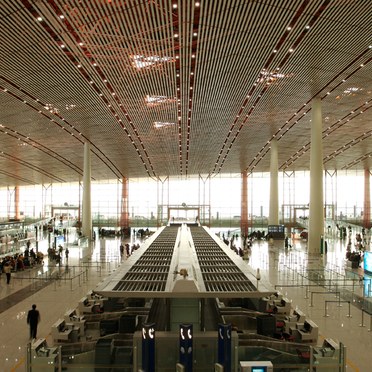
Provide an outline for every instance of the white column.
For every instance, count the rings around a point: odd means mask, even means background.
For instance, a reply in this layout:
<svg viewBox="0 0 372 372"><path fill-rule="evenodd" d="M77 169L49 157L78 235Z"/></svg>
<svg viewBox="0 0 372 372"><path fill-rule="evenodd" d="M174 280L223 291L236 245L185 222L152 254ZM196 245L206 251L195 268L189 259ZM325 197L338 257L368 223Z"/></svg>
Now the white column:
<svg viewBox="0 0 372 372"><path fill-rule="evenodd" d="M269 217L268 221L269 225L278 225L279 221L278 214L279 210L278 195L278 151L277 140L273 139L271 142L270 156L271 154L270 163L270 198L269 213Z"/></svg>
<svg viewBox="0 0 372 372"><path fill-rule="evenodd" d="M308 250L308 254L313 256L320 255L320 251L321 237L324 236L324 220L323 185L323 160L322 137L322 120L321 99L318 97L312 100L311 144L310 153L310 193L309 216Z"/></svg>
<svg viewBox="0 0 372 372"><path fill-rule="evenodd" d="M92 227L91 204L91 167L90 148L90 144L86 142L84 145L84 159L83 182L83 189L82 212L82 234L90 239L92 238Z"/></svg>

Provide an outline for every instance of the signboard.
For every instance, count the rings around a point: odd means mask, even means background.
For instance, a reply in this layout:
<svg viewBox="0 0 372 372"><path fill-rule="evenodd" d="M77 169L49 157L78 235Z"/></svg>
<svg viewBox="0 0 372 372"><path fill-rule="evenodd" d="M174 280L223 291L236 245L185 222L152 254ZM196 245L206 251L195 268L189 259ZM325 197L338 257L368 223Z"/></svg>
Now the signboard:
<svg viewBox="0 0 372 372"><path fill-rule="evenodd" d="M222 365L224 372L231 372L231 324L219 324L218 327L218 363Z"/></svg>
<svg viewBox="0 0 372 372"><path fill-rule="evenodd" d="M145 372L155 372L155 332L154 323L147 324L143 324L142 329L142 370Z"/></svg>
<svg viewBox="0 0 372 372"><path fill-rule="evenodd" d="M181 324L179 330L179 359L180 363L184 366L186 372L192 372L193 362L193 328L192 324Z"/></svg>

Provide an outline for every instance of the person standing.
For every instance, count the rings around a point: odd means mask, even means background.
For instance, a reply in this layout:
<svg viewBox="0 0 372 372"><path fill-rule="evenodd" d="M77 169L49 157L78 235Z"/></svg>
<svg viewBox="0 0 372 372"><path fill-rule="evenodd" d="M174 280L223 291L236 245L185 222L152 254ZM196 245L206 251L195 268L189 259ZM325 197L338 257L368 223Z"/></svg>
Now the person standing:
<svg viewBox="0 0 372 372"><path fill-rule="evenodd" d="M6 275L7 284L10 284L11 274L11 266L9 262L8 261L5 265L3 270Z"/></svg>
<svg viewBox="0 0 372 372"><path fill-rule="evenodd" d="M29 324L30 328L30 338L32 339L36 339L37 333L37 327L40 320L40 314L38 310L36 310L36 306L34 303L32 306L32 309L28 311L27 320L27 324Z"/></svg>

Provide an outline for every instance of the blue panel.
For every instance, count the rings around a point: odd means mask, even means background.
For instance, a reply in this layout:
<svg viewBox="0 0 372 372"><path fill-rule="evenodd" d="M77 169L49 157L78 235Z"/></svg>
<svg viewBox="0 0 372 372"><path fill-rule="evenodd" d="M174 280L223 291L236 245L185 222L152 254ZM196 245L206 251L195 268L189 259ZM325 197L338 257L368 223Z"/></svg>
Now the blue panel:
<svg viewBox="0 0 372 372"><path fill-rule="evenodd" d="M366 251L364 254L364 270L370 272L368 273L372 273L372 252L370 252Z"/></svg>

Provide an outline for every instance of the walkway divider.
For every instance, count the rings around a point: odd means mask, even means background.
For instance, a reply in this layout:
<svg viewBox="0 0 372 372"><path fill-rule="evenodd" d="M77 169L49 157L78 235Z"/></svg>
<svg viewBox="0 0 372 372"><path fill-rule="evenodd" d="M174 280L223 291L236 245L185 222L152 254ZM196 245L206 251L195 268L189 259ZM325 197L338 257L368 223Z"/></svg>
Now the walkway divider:
<svg viewBox="0 0 372 372"><path fill-rule="evenodd" d="M333 291L329 292L314 291L312 292L311 293L311 302L309 306L311 307L315 306L313 304L313 294L336 294L336 298L338 293L338 297L340 298L340 292Z"/></svg>
<svg viewBox="0 0 372 372"><path fill-rule="evenodd" d="M337 300L339 301L334 301L326 300L325 303L325 313L324 317L329 317L329 314L327 314L328 307L327 304L330 303L338 303L339 308L340 307L342 306L341 303L348 303L348 312L347 317L351 318L350 309L350 301L343 301Z"/></svg>

